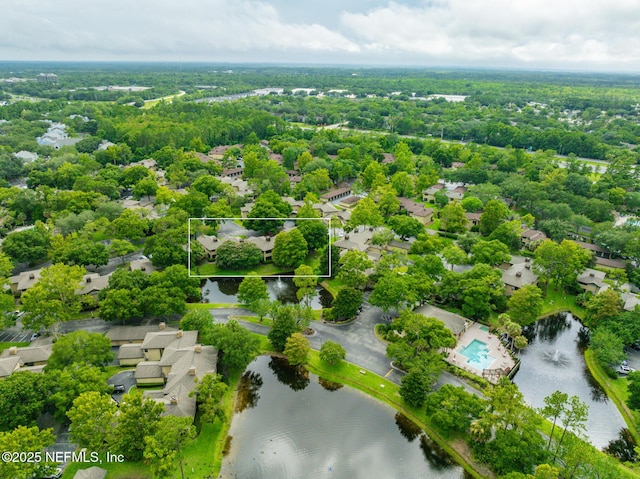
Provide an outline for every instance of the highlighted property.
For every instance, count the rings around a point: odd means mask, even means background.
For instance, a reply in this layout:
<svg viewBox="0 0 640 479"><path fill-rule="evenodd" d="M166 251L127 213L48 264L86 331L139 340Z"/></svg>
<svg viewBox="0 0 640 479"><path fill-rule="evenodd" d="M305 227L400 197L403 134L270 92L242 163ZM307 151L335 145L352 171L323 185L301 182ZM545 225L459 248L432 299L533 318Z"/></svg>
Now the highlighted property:
<svg viewBox="0 0 640 479"><path fill-rule="evenodd" d="M207 278L223 277L228 278L245 278L250 272L261 276L276 276L284 278L305 277L330 278L331 273L331 232L329 218L188 218L188 269L190 277ZM306 265L328 273L315 275L295 275L294 270L301 265ZM325 254L325 246L328 250Z"/></svg>

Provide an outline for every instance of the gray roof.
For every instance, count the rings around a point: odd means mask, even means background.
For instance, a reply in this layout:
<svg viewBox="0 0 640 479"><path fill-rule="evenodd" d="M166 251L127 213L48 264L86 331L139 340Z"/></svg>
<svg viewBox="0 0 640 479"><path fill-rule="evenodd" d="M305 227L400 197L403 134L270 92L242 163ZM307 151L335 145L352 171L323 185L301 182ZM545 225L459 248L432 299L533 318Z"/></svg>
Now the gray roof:
<svg viewBox="0 0 640 479"><path fill-rule="evenodd" d="M531 270L531 263L527 262L522 262L520 263L516 263L506 270L502 272L502 280L506 285L518 288L528 285L537 284L538 276Z"/></svg>
<svg viewBox="0 0 640 479"><path fill-rule="evenodd" d="M74 479L105 479L108 470L94 466L87 469L82 469L77 471L73 478Z"/></svg>
<svg viewBox="0 0 640 479"><path fill-rule="evenodd" d="M261 251L266 252L272 251L274 247L274 242L272 238L264 236L258 237L250 237L246 238L245 242L251 243L258 247Z"/></svg>
<svg viewBox="0 0 640 479"><path fill-rule="evenodd" d="M16 354L12 354L12 348L6 349L0 354L0 358L5 358L13 356L18 356L21 362L21 366L24 364L28 364L38 362L47 361L52 353L52 344L36 347L30 347L16 348Z"/></svg>
<svg viewBox="0 0 640 479"><path fill-rule="evenodd" d="M159 365L159 361L144 361L137 364L134 375L134 379L151 379L156 378L160 379L163 378L161 366Z"/></svg>
<svg viewBox="0 0 640 479"><path fill-rule="evenodd" d="M465 330L465 324L472 321L459 315L431 305L424 305L414 310L415 313L421 314L427 317L433 317L443 322L446 327L455 335L457 335Z"/></svg>
<svg viewBox="0 0 640 479"><path fill-rule="evenodd" d="M141 345L142 349L164 349L170 346L178 349L195 345L197 341L198 331L168 331L160 331L148 333L145 337Z"/></svg>
<svg viewBox="0 0 640 479"><path fill-rule="evenodd" d="M76 294L87 294L105 289L108 285L109 279L111 274L106 275L102 276L97 273L91 273L83 276L82 282L80 284L79 288L76 292Z"/></svg>
<svg viewBox="0 0 640 479"><path fill-rule="evenodd" d="M144 354L140 344L137 344L124 344L119 347L118 356L118 360L127 359L133 359L144 358Z"/></svg>
<svg viewBox="0 0 640 479"><path fill-rule="evenodd" d="M15 371L17 366L19 366L20 360L20 356L10 356L12 357L0 358L0 378L9 376Z"/></svg>
<svg viewBox="0 0 640 479"><path fill-rule="evenodd" d="M606 273L601 271L595 270L588 267L583 273L578 276L577 281L582 284L593 284L602 285L602 280L606 277Z"/></svg>
<svg viewBox="0 0 640 479"><path fill-rule="evenodd" d="M630 293L623 293L621 296L622 300L624 301L623 310L628 311L633 311L636 307L640 306L640 299L637 295Z"/></svg>
<svg viewBox="0 0 640 479"><path fill-rule="evenodd" d="M219 238L215 236L201 235L197 237L198 243L207 251L216 251L228 238Z"/></svg>
<svg viewBox="0 0 640 479"><path fill-rule="evenodd" d="M34 270L22 272L17 276L10 278L11 283L17 284L17 291L21 292L26 290L33 286L39 279L42 271L42 269L37 269L39 270Z"/></svg>
<svg viewBox="0 0 640 479"><path fill-rule="evenodd" d="M167 327L164 329L160 329L159 325L146 325L142 326L114 326L104 335L112 341L143 341L148 333L162 331L173 332L175 335L176 329Z"/></svg>
<svg viewBox="0 0 640 479"><path fill-rule="evenodd" d="M130 270L133 271L139 270L145 272L149 274L156 271L157 269L151 262L149 259L135 259L130 262Z"/></svg>

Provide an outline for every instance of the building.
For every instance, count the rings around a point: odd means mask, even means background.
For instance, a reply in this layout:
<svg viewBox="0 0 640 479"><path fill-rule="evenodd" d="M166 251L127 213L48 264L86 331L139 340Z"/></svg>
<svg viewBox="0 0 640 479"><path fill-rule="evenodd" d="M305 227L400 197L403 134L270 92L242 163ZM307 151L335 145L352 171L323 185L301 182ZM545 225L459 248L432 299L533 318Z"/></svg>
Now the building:
<svg viewBox="0 0 640 479"><path fill-rule="evenodd" d="M222 177L237 178L241 178L245 169L242 167L237 167L235 168L229 168L223 169L221 175Z"/></svg>
<svg viewBox="0 0 640 479"><path fill-rule="evenodd" d="M18 370L27 370L33 372L42 372L47 361L51 355L52 351L52 344L47 344L49 345L20 347L13 346L3 351L0 355L0 367L4 370L14 372ZM17 367L16 364L16 357L17 359Z"/></svg>
<svg viewBox="0 0 640 479"><path fill-rule="evenodd" d="M598 245L593 244L579 241L575 241L578 245L587 250L592 252L595 258L611 259L612 253L608 250Z"/></svg>
<svg viewBox="0 0 640 479"><path fill-rule="evenodd" d="M458 186L453 189L454 190L447 191L446 196L451 200L462 200L467 191L467 187L463 186Z"/></svg>
<svg viewBox="0 0 640 479"><path fill-rule="evenodd" d="M596 294L600 292L609 288L609 285L604 282L604 278L606 277L606 273L601 271L595 270L588 267L583 273L578 276L577 280L578 284L583 290Z"/></svg>
<svg viewBox="0 0 640 479"><path fill-rule="evenodd" d="M39 280L41 274L42 268L37 270L25 271L16 276L9 278L10 287L11 291L14 295L19 295L31 287Z"/></svg>
<svg viewBox="0 0 640 479"><path fill-rule="evenodd" d="M467 229L471 229L474 227L479 225L481 216L481 213L469 212L465 212L465 216L467 219Z"/></svg>
<svg viewBox="0 0 640 479"><path fill-rule="evenodd" d="M108 471L96 466L92 466L92 467L85 469L78 470L74 476L73 475L73 479L105 479Z"/></svg>
<svg viewBox="0 0 640 479"><path fill-rule="evenodd" d="M150 274L158 270L151 262L148 258L138 259L132 260L129 264L129 271L141 271Z"/></svg>
<svg viewBox="0 0 640 479"><path fill-rule="evenodd" d="M332 190L322 195L319 199L323 202L332 202L351 195L351 187L343 187L336 189Z"/></svg>
<svg viewBox="0 0 640 479"><path fill-rule="evenodd" d="M160 331L169 331L176 332L176 329L166 327L166 323L162 322L157 325L131 326L115 326L109 329L105 336L110 339L112 346L120 346L126 344L141 344L148 333Z"/></svg>
<svg viewBox="0 0 640 479"><path fill-rule="evenodd" d="M505 286L505 295L510 296L517 290L528 285L537 285L538 281L538 276L533 272L530 258L524 258L524 261L514 263L510 265L510 267L502 271L502 280Z"/></svg>
<svg viewBox="0 0 640 479"><path fill-rule="evenodd" d="M417 219L425 225L432 223L434 210L430 208L427 208L422 204L416 202L407 198L401 197L397 199L399 199L400 203L400 209L406 212L411 216Z"/></svg>
<svg viewBox="0 0 640 479"><path fill-rule="evenodd" d="M58 83L58 77L56 74L52 73L39 73L36 77L36 81L39 83L54 83L54 84Z"/></svg>
<svg viewBox="0 0 640 479"><path fill-rule="evenodd" d="M160 361L165 350L167 347L178 348L191 347L195 345L197 341L198 331L169 331L166 330L147 333L141 345L141 347L144 353L145 361Z"/></svg>
<svg viewBox="0 0 640 479"><path fill-rule="evenodd" d="M527 228L522 232L520 236L520 240L525 247L529 247L531 245L544 240L547 239L547 235L544 232L533 229Z"/></svg>
<svg viewBox="0 0 640 479"><path fill-rule="evenodd" d="M94 296L104 289L108 287L109 279L111 274L101 276L99 273L90 273L85 275L84 275L81 283L78 290L76 290L76 294L81 295L89 294Z"/></svg>
<svg viewBox="0 0 640 479"><path fill-rule="evenodd" d="M203 235L197 236L197 241L204 249L207 260L211 262L215 262L217 255L217 249L229 238L219 238L215 236Z"/></svg>
<svg viewBox="0 0 640 479"><path fill-rule="evenodd" d="M251 243L258 247L263 253L263 261L266 262L271 261L274 247L274 242L270 236L261 236L259 237L250 237L246 238L245 242Z"/></svg>
<svg viewBox="0 0 640 479"><path fill-rule="evenodd" d="M445 185L442 183L438 183L428 188L423 194L423 200L432 203L436 202L435 201L435 194L445 188Z"/></svg>

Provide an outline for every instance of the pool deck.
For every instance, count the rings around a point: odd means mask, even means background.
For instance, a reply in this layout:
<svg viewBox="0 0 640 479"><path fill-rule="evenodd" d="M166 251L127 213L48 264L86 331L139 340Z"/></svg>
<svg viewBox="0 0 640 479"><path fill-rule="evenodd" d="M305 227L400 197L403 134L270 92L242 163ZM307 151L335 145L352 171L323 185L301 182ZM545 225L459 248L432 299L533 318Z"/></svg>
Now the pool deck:
<svg viewBox="0 0 640 479"><path fill-rule="evenodd" d="M477 376L486 377L492 382L497 382L499 375L482 376L484 371L473 366L467 363L467 358L458 352L476 339L486 344L489 351L489 355L496 358L489 366L488 369L495 370L509 371L515 367L515 361L507 349L496 335L492 334L484 330L487 327L473 321L473 323L458 335L458 342L456 348L446 350L447 354L446 361Z"/></svg>

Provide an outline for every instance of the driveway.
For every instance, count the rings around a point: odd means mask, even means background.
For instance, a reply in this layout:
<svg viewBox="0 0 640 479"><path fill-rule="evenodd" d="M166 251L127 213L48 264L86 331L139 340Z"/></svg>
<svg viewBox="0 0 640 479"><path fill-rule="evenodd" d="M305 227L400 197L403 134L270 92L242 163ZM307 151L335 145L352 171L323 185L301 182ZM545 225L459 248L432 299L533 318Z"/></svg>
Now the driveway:
<svg viewBox="0 0 640 479"><path fill-rule="evenodd" d="M112 394L113 399L120 403L124 394L129 392L132 387L136 385L136 382L134 378L134 370L126 371L119 372L108 379L107 382L109 385L113 385L120 384L125 386L125 393L117 393Z"/></svg>

